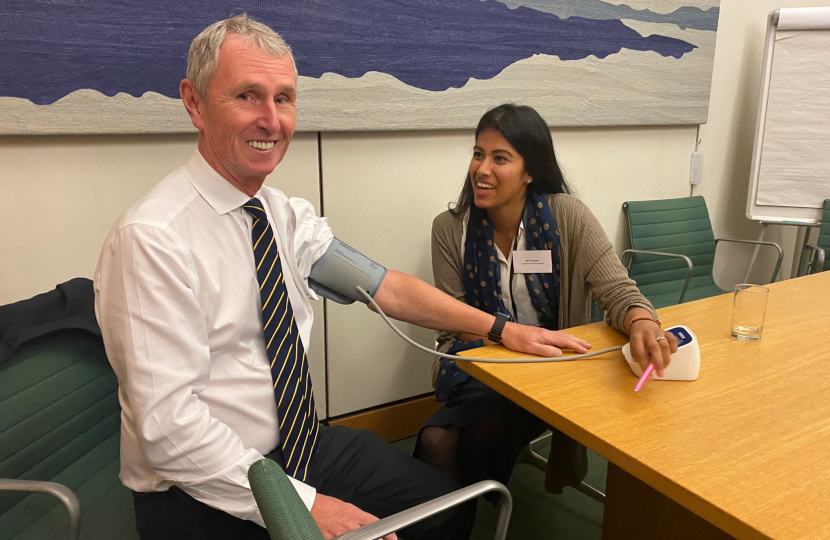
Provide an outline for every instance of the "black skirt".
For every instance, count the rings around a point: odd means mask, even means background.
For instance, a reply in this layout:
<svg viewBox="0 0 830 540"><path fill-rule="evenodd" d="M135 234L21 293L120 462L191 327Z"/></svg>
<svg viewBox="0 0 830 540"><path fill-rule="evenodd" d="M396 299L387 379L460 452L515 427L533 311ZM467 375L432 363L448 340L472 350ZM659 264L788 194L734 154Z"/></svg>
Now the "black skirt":
<svg viewBox="0 0 830 540"><path fill-rule="evenodd" d="M544 422L471 376L452 390L446 402L425 424L421 430L431 427L459 430L458 444L455 451L460 480L463 485L469 485L482 480L493 479L506 485L511 475L513 467L522 448L542 433L547 427ZM481 439L478 423L487 423L486 436ZM413 454L419 458L420 434Z"/></svg>
<svg viewBox="0 0 830 540"><path fill-rule="evenodd" d="M460 428L485 419L503 415L516 416L516 420L528 417L537 420L534 416L475 378L471 377L463 383L454 388L444 405L427 420L424 427L442 427L448 429Z"/></svg>

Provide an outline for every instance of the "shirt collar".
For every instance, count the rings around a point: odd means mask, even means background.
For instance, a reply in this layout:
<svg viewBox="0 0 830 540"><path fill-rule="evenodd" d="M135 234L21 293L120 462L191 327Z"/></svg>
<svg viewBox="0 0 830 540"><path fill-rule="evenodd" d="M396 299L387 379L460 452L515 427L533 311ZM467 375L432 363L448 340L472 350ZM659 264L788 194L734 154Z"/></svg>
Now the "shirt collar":
<svg viewBox="0 0 830 540"><path fill-rule="evenodd" d="M185 172L192 185L202 197L220 216L240 207L252 198L235 187L208 164L197 148L185 166Z"/></svg>
<svg viewBox="0 0 830 540"><path fill-rule="evenodd" d="M496 250L500 261L505 263L509 265L512 259L513 245L517 246L517 250L524 250L525 228L523 221L520 221L519 229L518 229L516 238L514 240L514 244L510 246L512 247L507 255L503 254L500 249L496 245Z"/></svg>

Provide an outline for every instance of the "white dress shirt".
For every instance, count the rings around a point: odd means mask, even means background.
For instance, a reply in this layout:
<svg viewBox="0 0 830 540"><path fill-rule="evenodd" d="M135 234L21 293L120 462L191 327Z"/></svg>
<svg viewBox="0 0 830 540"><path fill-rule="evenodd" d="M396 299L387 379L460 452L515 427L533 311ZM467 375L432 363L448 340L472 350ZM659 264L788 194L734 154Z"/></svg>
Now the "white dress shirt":
<svg viewBox="0 0 830 540"><path fill-rule="evenodd" d="M524 274L514 273L510 287L501 287L500 292L503 296L503 302L513 321L532 326L541 326L541 320L532 302L527 286ZM513 262L513 248L506 257L494 242L499 262L501 279L504 284L509 278ZM519 229L516 238L512 247L518 246L522 250L526 250L526 234L524 224L520 221ZM466 234L470 214L468 209L462 226L461 245L461 258L464 259Z"/></svg>
<svg viewBox="0 0 830 540"><path fill-rule="evenodd" d="M175 485L203 503L243 519L264 525L247 481L248 466L279 446L277 410L262 328L261 303L250 234L252 218L241 206L250 199L211 168L197 150L186 165L167 176L114 225L104 244L94 278L96 315L101 328L107 354L118 378L121 409L121 479L124 485L137 492L163 491ZM264 186L258 194L274 232L287 289L303 344L308 349L313 317L310 300L318 298L306 285L311 266L325 252L333 237L326 219L316 216L311 203ZM294 485L309 510L317 494L314 488L291 478Z"/></svg>

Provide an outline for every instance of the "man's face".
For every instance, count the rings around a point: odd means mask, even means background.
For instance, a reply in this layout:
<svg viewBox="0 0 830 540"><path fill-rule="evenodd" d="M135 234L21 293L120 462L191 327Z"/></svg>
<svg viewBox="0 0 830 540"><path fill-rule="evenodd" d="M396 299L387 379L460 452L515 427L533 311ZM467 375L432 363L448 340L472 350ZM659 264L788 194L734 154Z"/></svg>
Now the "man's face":
<svg viewBox="0 0 830 540"><path fill-rule="evenodd" d="M296 85L294 68L289 56L272 56L255 46L248 45L241 37L231 34L226 37L220 49L217 67L207 89L207 95L200 107L202 121L200 146L207 162L235 186L258 186L284 157L294 132L296 123Z"/></svg>

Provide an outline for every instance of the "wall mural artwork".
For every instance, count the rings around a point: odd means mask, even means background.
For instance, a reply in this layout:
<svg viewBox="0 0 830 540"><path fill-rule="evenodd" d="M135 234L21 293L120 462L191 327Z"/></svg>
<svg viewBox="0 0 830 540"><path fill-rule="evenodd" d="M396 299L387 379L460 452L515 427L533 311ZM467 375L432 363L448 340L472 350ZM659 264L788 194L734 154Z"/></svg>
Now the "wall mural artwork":
<svg viewBox="0 0 830 540"><path fill-rule="evenodd" d="M299 72L298 130L310 131L443 129L472 128L486 109L507 101L535 106L552 126L593 126L699 124L706 122L720 0L218 0L142 0L127 2L119 0L6 0L0 7L0 134L111 133L168 133L194 130L178 98L178 84L184 74L189 43L207 24L243 11L279 31L294 50Z"/></svg>

